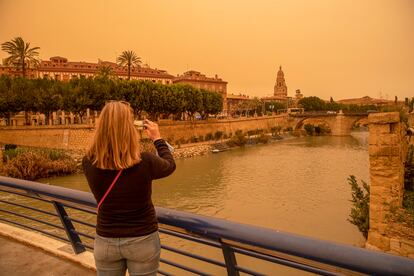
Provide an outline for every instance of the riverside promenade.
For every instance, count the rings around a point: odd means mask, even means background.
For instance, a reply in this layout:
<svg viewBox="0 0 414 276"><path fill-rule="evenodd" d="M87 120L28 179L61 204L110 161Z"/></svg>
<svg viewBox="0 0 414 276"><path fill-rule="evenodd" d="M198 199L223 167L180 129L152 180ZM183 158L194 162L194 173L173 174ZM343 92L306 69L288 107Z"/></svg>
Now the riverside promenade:
<svg viewBox="0 0 414 276"><path fill-rule="evenodd" d="M25 275L41 276L74 275L91 276L96 274L93 262L93 255L89 251L78 255L74 255L70 245L49 238L39 234L14 227L6 224L0 223L0 275L14 276Z"/></svg>

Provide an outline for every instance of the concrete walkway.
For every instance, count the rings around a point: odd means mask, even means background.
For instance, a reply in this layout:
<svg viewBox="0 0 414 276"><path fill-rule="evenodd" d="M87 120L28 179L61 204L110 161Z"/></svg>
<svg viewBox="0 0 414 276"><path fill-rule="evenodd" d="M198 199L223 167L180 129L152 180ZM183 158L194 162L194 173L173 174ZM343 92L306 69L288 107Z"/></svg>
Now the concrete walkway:
<svg viewBox="0 0 414 276"><path fill-rule="evenodd" d="M49 276L56 275L83 275L88 276L96 275L96 273L86 268L63 259L48 254L41 249L35 248L7 238L0 236L0 275L8 275L12 276L25 275L45 275Z"/></svg>
<svg viewBox="0 0 414 276"><path fill-rule="evenodd" d="M29 275L38 276L70 275L83 276L96 275L96 273L93 256L91 252L86 251L80 254L74 254L70 245L54 239L47 237L36 232L29 231L2 223L0 223L0 276L12 276Z"/></svg>

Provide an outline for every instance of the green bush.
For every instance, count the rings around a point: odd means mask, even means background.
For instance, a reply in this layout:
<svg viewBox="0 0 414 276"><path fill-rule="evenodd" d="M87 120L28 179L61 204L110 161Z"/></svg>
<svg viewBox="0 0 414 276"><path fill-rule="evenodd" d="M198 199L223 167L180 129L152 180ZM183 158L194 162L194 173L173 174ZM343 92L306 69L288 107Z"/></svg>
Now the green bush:
<svg viewBox="0 0 414 276"><path fill-rule="evenodd" d="M370 192L369 185L361 179L362 185L362 189L353 175L349 175L348 182L351 186L352 192L352 200L351 200L353 207L352 206L350 217L348 221L357 226L359 230L366 239L368 235L369 225L369 204Z"/></svg>

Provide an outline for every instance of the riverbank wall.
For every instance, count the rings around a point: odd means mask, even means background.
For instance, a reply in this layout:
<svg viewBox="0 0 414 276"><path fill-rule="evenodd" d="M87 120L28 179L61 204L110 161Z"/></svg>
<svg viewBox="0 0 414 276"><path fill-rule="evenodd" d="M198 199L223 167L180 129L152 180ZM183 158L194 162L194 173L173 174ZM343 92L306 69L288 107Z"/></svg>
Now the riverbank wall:
<svg viewBox="0 0 414 276"><path fill-rule="evenodd" d="M402 206L404 191L404 165L406 160L408 148L408 140L406 134L406 125L400 121L400 116L398 112L392 113L378 113L369 115L369 137L370 187L369 228L368 238L366 247L379 249L383 251L405 256L414 259L414 223L412 215L407 212Z"/></svg>
<svg viewBox="0 0 414 276"><path fill-rule="evenodd" d="M21 146L49 148L71 150L78 150L82 151L86 150L93 136L94 130L94 125L72 125L64 126L60 125L58 126L28 126L2 127L0 130L0 144L13 144ZM194 138L206 137L206 135L214 135L217 131L221 131L225 135L229 136L239 130L245 132L251 130L262 129L270 131L272 127L279 126L284 129L290 126L287 115L276 116L257 117L229 120L216 120L218 119L203 121L165 121L161 120L159 123L160 131L163 137L175 144L179 141L189 141ZM145 134L141 130L141 134L145 139Z"/></svg>

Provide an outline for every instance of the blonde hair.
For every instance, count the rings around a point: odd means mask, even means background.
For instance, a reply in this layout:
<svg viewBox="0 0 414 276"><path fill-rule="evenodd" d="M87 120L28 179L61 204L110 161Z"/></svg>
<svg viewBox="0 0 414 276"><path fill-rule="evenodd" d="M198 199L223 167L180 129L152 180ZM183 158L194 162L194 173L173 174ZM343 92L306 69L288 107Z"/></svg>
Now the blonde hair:
<svg viewBox="0 0 414 276"><path fill-rule="evenodd" d="M102 110L97 125L94 138L87 153L87 156L96 167L102 169L109 169L116 170L128 168L140 162L141 161L139 135L133 123L133 113L131 108L127 102L111 101L106 104Z"/></svg>

